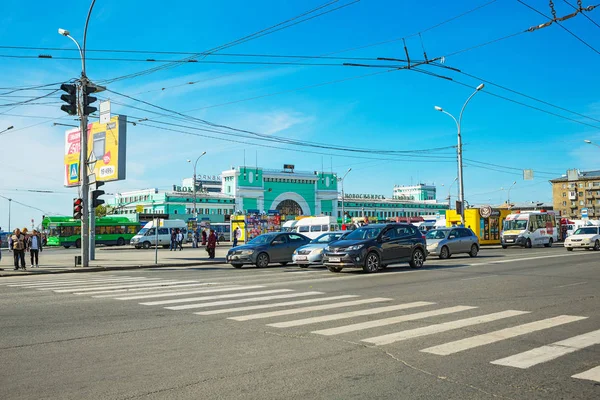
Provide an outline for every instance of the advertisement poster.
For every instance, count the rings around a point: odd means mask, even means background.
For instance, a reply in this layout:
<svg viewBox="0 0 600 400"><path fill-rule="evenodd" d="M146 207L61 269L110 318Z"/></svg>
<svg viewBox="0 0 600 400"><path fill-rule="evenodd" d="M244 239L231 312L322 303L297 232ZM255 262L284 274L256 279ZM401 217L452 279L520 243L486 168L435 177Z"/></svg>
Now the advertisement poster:
<svg viewBox="0 0 600 400"><path fill-rule="evenodd" d="M105 181L103 182L122 180L126 179L126 116L113 116L108 123L104 124L97 122L88 125L88 161L90 165L95 161L93 172L90 167L89 173L94 173L97 181ZM79 185L81 175L84 171L80 164L80 129L73 129L66 132L65 137L65 154L64 161L65 175L64 184L68 187Z"/></svg>

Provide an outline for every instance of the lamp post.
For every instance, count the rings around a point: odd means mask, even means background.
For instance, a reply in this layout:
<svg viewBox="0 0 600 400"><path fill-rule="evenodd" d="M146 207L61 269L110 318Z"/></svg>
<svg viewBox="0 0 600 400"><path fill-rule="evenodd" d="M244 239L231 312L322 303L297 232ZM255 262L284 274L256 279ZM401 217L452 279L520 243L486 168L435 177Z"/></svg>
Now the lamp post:
<svg viewBox="0 0 600 400"><path fill-rule="evenodd" d="M11 206L12 200L10 197L8 200L9 204L8 211L8 232L11 233L12 233L11 226Z"/></svg>
<svg viewBox="0 0 600 400"><path fill-rule="evenodd" d="M451 190L454 183L457 182L458 178L459 177L456 177L449 186L448 202L449 208L450 209L452 209L451 204Z"/></svg>
<svg viewBox="0 0 600 400"><path fill-rule="evenodd" d="M196 204L197 200L196 185L196 171L197 163L200 158L206 154L205 150L200 156L198 156L194 164L193 173L193 185L194 201L193 205L194 209L193 211L194 217L198 218L197 217L197 213ZM190 158L186 161L191 164L191 162Z"/></svg>
<svg viewBox="0 0 600 400"><path fill-rule="evenodd" d="M441 107L437 106L434 107L436 110L448 115L455 121L457 128L458 144L457 148L458 168L459 198L460 206L461 223L464 227L465 220L464 205L464 187L463 174L462 151L462 145L461 126L463 113L467 105L473 96L477 93L484 88L484 84L482 83L477 86L475 91L468 97L461 110L459 116L458 120L451 114L442 109Z"/></svg>
<svg viewBox="0 0 600 400"><path fill-rule="evenodd" d="M1 131L0 130L0 134L4 133L14 128L14 126L10 126L5 129Z"/></svg>
<svg viewBox="0 0 600 400"><path fill-rule="evenodd" d="M344 198L344 180L347 175L352 169L353 168L349 168L340 180L341 184L342 200L342 224L346 223L345 222L345 217Z"/></svg>
<svg viewBox="0 0 600 400"><path fill-rule="evenodd" d="M600 147L600 145L590 140L585 139L584 141L585 143L599 147Z"/></svg>
<svg viewBox="0 0 600 400"><path fill-rule="evenodd" d="M511 209L510 198L510 192L513 186L516 185L517 182L515 180L510 187L509 186L507 197L507 208L510 209Z"/></svg>

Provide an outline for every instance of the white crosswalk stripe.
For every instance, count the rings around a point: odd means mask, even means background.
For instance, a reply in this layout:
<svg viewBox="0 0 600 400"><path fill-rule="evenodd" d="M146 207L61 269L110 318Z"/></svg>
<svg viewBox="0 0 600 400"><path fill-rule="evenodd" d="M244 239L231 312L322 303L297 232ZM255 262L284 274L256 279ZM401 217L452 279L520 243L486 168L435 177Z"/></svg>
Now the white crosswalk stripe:
<svg viewBox="0 0 600 400"><path fill-rule="evenodd" d="M439 333L474 325L495 321L501 319L530 313L527 311L507 310L500 312L469 318L432 325L428 326L389 334L370 338L361 341L378 345L389 344L404 340Z"/></svg>
<svg viewBox="0 0 600 400"><path fill-rule="evenodd" d="M324 297L294 301L256 305L232 308L212 310L209 311L197 312L194 314L201 315L211 315L229 313L233 313L243 311L255 310L262 309L282 307L296 305L304 304L327 301L344 299L351 298L355 298L359 296L355 295L340 295L338 296Z"/></svg>
<svg viewBox="0 0 600 400"><path fill-rule="evenodd" d="M429 311L404 315L359 323L332 328L314 331L312 333L329 336L352 332L371 328L384 326L436 316L471 310L477 308L473 306L455 306Z"/></svg>
<svg viewBox="0 0 600 400"><path fill-rule="evenodd" d="M580 379L589 380L597 382L600 382L600 365L589 370L572 376L572 378Z"/></svg>
<svg viewBox="0 0 600 400"><path fill-rule="evenodd" d="M535 348L531 350L508 357L490 362L493 364L525 369L538 364L550 361L564 355L569 354L590 346L600 344L600 329L547 345Z"/></svg>
<svg viewBox="0 0 600 400"><path fill-rule="evenodd" d="M374 308L363 310L328 315L283 322L268 324L268 326L280 328L285 328L306 325L328 321L332 321L360 316L370 315L392 311L425 306L436 304L429 302L414 302L410 303Z"/></svg>
<svg viewBox="0 0 600 400"><path fill-rule="evenodd" d="M147 292L150 293L157 293L162 291L183 289L190 290L196 288L215 286L224 287L228 285L220 285L210 282L206 282L204 283L180 284L172 285L172 289L168 286L163 288L161 287L155 287L145 288L147 287L106 290L87 292L85 294L98 298L118 297L127 294L139 294ZM84 294L84 293L76 292L73 294Z"/></svg>
<svg viewBox="0 0 600 400"><path fill-rule="evenodd" d="M466 350L512 338L534 332L577 321L588 318L576 316L563 315L550 318L508 328L488 333L459 340L421 350L423 352L439 355L447 355L457 353Z"/></svg>
<svg viewBox="0 0 600 400"><path fill-rule="evenodd" d="M182 305L179 306L165 307L166 309L175 310L180 310L193 309L223 305L237 304L242 303L256 302L281 299L290 298L309 296L324 294L321 292L299 292L297 293L292 293L277 295L257 297L245 297L241 299L231 300L226 300L214 302L204 303L198 303Z"/></svg>
<svg viewBox="0 0 600 400"><path fill-rule="evenodd" d="M139 304L151 306L158 305L174 304L188 302L200 301L217 299L222 298L228 298L249 296L266 294L270 294L288 292L292 292L292 289L273 289L271 290L267 290L252 292L235 293L231 294L222 295L206 296L178 299L163 300L157 301L139 303Z"/></svg>
<svg viewBox="0 0 600 400"><path fill-rule="evenodd" d="M186 296L191 294L210 293L231 291L242 290L248 290L255 289L264 288L264 286L258 285L251 286L231 285L226 285L217 287L201 289L181 291L182 292L172 291L173 290L163 293L157 293L137 294L128 296L118 297L114 299L121 300L137 300L155 298L167 297L182 296Z"/></svg>
<svg viewBox="0 0 600 400"><path fill-rule="evenodd" d="M190 283L199 282L194 280L182 281L173 281L166 280L162 281L146 282L141 283L125 284L126 285L117 284L109 286L77 287L73 287L66 289L50 289L57 293L61 293L84 292L100 290L115 289L131 288L148 287L163 286L172 284L183 283Z"/></svg>
<svg viewBox="0 0 600 400"><path fill-rule="evenodd" d="M89 280L83 280L79 279L75 280L52 282L35 283L21 284L17 284L7 285L7 286L27 288L36 288L53 287L57 287L75 285L84 285L88 284L91 285L96 284L96 285L113 282L141 281L153 281L161 279L159 278L147 278L141 277L137 278L132 277L128 278L112 278Z"/></svg>
<svg viewBox="0 0 600 400"><path fill-rule="evenodd" d="M393 299L385 298L368 298L370 299L365 299L317 306L299 308L255 314L246 315L244 316L230 317L229 319L240 321L244 321L257 319L268 318L287 315L321 310L332 309L340 307L346 307L350 306L380 302L390 301Z"/></svg>

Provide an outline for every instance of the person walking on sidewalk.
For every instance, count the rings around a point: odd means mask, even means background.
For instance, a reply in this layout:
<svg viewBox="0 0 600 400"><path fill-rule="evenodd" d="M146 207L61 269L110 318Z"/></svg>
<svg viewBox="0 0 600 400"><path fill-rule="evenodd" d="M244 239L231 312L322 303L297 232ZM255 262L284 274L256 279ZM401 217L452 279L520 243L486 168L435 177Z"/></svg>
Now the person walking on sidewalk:
<svg viewBox="0 0 600 400"><path fill-rule="evenodd" d="M239 228L240 227L236 227L233 233L233 246L231 247L235 247L237 246L238 242L241 232Z"/></svg>
<svg viewBox="0 0 600 400"><path fill-rule="evenodd" d="M178 229L177 232L176 241L177 239L177 247L178 245L180 252L182 249L182 245L184 237L184 236L182 231Z"/></svg>
<svg viewBox="0 0 600 400"><path fill-rule="evenodd" d="M177 242L177 233L176 229L173 228L171 231L170 246L170 251L176 250Z"/></svg>
<svg viewBox="0 0 600 400"><path fill-rule="evenodd" d="M38 231L34 229L32 235L28 238L27 243L27 249L30 254L31 268L35 267L39 268L39 254L42 250L42 242L41 237L38 232Z"/></svg>
<svg viewBox="0 0 600 400"><path fill-rule="evenodd" d="M196 228L193 233L193 240L192 247L194 248L198 248L198 244L199 240L200 237L198 228Z"/></svg>
<svg viewBox="0 0 600 400"><path fill-rule="evenodd" d="M207 236L206 229L202 229L202 246L205 246L207 243Z"/></svg>
<svg viewBox="0 0 600 400"><path fill-rule="evenodd" d="M15 270L19 270L19 261L22 269L26 271L25 258L26 238L17 227L14 232L14 233L11 237Z"/></svg>
<svg viewBox="0 0 600 400"><path fill-rule="evenodd" d="M214 230L212 228L208 237L207 247L209 255L209 259L214 259L215 257L215 252L217 241L217 237Z"/></svg>

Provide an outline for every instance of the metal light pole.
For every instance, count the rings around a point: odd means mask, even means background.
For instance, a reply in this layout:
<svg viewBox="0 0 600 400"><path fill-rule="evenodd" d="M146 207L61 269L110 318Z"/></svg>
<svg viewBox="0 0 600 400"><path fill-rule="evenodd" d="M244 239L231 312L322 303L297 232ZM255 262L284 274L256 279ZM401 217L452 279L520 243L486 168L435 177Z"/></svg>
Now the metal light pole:
<svg viewBox="0 0 600 400"><path fill-rule="evenodd" d="M87 31L92 10L95 4L96 0L92 0L86 20L83 39L83 49L79 44L70 34L68 30L62 29L58 29L58 33L71 39L76 45L79 51L82 65L81 77L79 81L79 95L78 104L80 120L80 170L81 192L81 197L84 201L81 226L81 245L82 267L89 267L89 212L90 208L89 195L89 183L87 159L88 132L87 125L87 116L85 112L84 97L84 92L89 83L86 73L85 62L85 52L87 36Z"/></svg>
<svg viewBox="0 0 600 400"><path fill-rule="evenodd" d="M459 193L459 200L461 207L460 211L461 219L461 225L465 226L464 225L465 221L464 204L464 188L463 173L462 150L462 144L461 125L463 113L467 105L473 96L482 89L485 87L483 83L476 87L476 90L468 97L461 110L459 116L458 120L451 114L447 112L440 107L435 105L434 109L450 116L455 122L457 126L458 146L457 145L458 165L458 171Z"/></svg>
<svg viewBox="0 0 600 400"><path fill-rule="evenodd" d="M198 156L194 164L193 175L193 185L194 201L193 205L194 209L193 211L194 217L198 218L197 217L197 211L196 204L197 200L196 187L196 171L197 163L200 158L206 154L205 150L200 156ZM191 159L188 159L187 162L191 163Z"/></svg>
<svg viewBox="0 0 600 400"><path fill-rule="evenodd" d="M600 147L600 145L590 140L585 139L584 142L588 144L594 145L595 146Z"/></svg>
<svg viewBox="0 0 600 400"><path fill-rule="evenodd" d="M9 201L8 214L8 232L11 233L12 233L11 226L11 207L12 199L9 198L8 201Z"/></svg>
<svg viewBox="0 0 600 400"><path fill-rule="evenodd" d="M4 133L14 128L14 126L10 126L5 129L1 131L0 130L0 134Z"/></svg>
<svg viewBox="0 0 600 400"><path fill-rule="evenodd" d="M346 223L345 222L345 217L344 198L345 200L344 193L344 180L347 175L352 169L353 168L349 168L340 180L341 182L342 202L342 224Z"/></svg>
<svg viewBox="0 0 600 400"><path fill-rule="evenodd" d="M457 182L458 178L457 176L452 182L449 187L448 198L449 209L452 209L451 204L451 190L454 183Z"/></svg>
<svg viewBox="0 0 600 400"><path fill-rule="evenodd" d="M507 197L507 208L510 209L511 209L510 198L510 192L513 186L516 185L517 182L515 180L510 187L509 186Z"/></svg>

